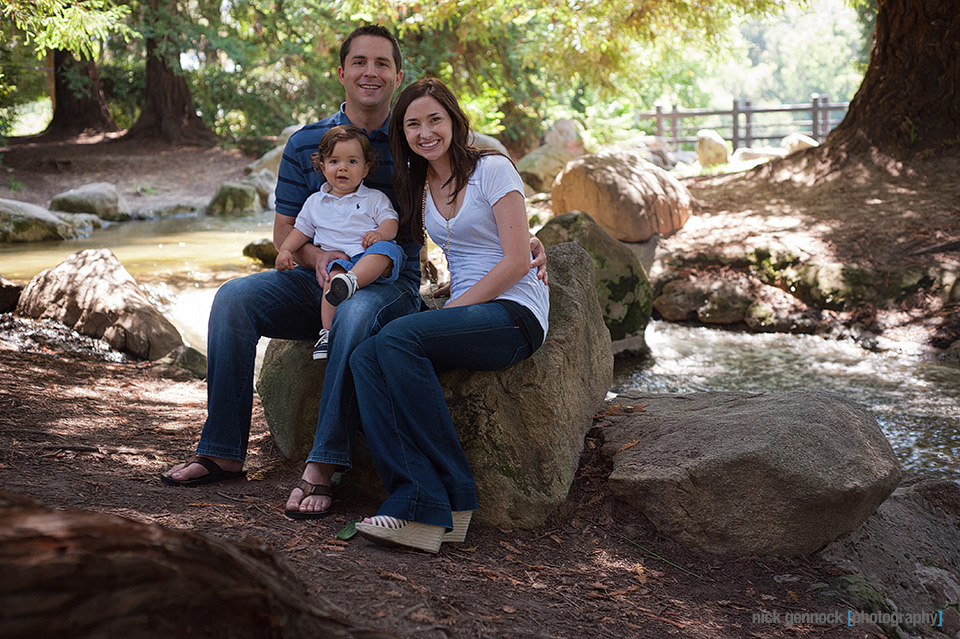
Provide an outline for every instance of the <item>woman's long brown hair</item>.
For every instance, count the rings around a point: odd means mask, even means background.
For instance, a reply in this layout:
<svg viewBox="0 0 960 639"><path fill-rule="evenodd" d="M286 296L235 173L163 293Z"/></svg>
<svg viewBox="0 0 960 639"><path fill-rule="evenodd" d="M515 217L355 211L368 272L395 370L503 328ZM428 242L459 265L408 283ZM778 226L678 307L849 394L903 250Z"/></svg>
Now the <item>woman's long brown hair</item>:
<svg viewBox="0 0 960 639"><path fill-rule="evenodd" d="M497 151L478 148L469 144L469 122L455 95L442 81L434 78L426 78L413 83L401 93L395 106L389 127L390 148L394 163L393 180L395 193L400 209L399 214L400 228L398 237L408 241L426 242L423 232L423 198L428 164L427 160L413 151L407 142L404 130L405 115L412 102L424 96L430 96L436 99L447 112L452 122L452 138L449 150L452 170L451 176L446 184L453 180L454 188L451 204L466 186L480 159L486 155L499 153Z"/></svg>

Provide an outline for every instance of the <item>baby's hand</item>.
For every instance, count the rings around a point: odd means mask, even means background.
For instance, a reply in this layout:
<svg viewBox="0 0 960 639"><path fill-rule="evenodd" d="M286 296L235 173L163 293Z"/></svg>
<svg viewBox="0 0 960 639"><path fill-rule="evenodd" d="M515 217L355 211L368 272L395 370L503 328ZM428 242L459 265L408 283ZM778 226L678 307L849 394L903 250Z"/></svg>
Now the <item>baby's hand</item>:
<svg viewBox="0 0 960 639"><path fill-rule="evenodd" d="M366 249L374 243L378 241L382 241L383 237L381 233L377 230L373 230L365 233L362 240L362 246Z"/></svg>
<svg viewBox="0 0 960 639"><path fill-rule="evenodd" d="M285 250L281 250L276 258L275 263L277 270L281 271L292 270L295 266L292 252Z"/></svg>

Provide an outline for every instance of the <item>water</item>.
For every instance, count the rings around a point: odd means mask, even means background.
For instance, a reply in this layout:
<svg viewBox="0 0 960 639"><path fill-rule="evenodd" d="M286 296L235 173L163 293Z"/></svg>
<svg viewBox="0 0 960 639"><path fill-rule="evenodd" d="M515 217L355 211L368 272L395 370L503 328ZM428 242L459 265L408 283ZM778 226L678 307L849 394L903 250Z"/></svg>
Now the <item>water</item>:
<svg viewBox="0 0 960 639"><path fill-rule="evenodd" d="M250 262L242 256L243 247L254 241L272 237L273 211L242 217L180 217L157 220L130 221L95 230L87 238L65 241L0 245L0 274L12 281L25 282L44 269L57 264L73 253L90 248L110 248L127 270L137 279L155 280L173 276L190 277L198 273L242 268Z"/></svg>
<svg viewBox="0 0 960 639"><path fill-rule="evenodd" d="M711 390L760 391L819 389L835 392L865 405L877 418L905 468L960 480L960 369L930 362L919 352L867 352L851 342L830 340L814 336L737 333L653 321L645 334L653 356L642 363L619 361L613 391L632 389L661 393L682 393ZM251 262L241 256L244 245L271 236L273 212L238 218L182 218L122 223L95 232L88 239L0 247L0 275L22 283L73 253L88 248L110 248L140 283L145 293L180 330L186 343L205 352L207 318L215 289L224 278L249 272Z"/></svg>
<svg viewBox="0 0 960 639"><path fill-rule="evenodd" d="M862 349L852 342L831 340L809 335L753 334L684 326L662 322L651 322L645 336L653 357L643 362L619 362L615 374L614 393L631 389L654 393L687 393L699 391L781 391L812 389L831 391L864 405L874 414L905 469L923 472L960 481L960 369L932 362L919 353L893 351L873 352Z"/></svg>

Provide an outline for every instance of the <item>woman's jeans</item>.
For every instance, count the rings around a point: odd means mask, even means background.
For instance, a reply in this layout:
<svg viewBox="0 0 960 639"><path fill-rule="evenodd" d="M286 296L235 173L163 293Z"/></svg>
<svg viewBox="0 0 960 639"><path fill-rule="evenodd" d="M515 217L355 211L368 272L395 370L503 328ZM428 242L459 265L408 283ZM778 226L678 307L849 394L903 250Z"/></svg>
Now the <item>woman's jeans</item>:
<svg viewBox="0 0 960 639"><path fill-rule="evenodd" d="M298 267L291 271L269 270L228 281L216 293L209 320L208 335L208 414L196 452L202 455L241 460L245 458L251 422L254 366L257 343L261 336L295 340L314 340L322 326L320 312L323 289L317 284L314 270ZM350 355L357 346L393 319L417 310L422 302L415 287L402 278L396 282L370 285L361 289L338 307L330 333L330 349L325 371L320 410L314 446L308 460L350 467L352 448L359 422L354 384L348 365Z"/></svg>
<svg viewBox="0 0 960 639"><path fill-rule="evenodd" d="M530 356L531 350L520 329L505 308L496 303L483 304L422 312L397 319L357 347L349 362L353 372L366 441L389 494L378 513L405 520L452 528L451 512L477 509L476 491L471 470L445 402L438 374L449 369L498 370Z"/></svg>

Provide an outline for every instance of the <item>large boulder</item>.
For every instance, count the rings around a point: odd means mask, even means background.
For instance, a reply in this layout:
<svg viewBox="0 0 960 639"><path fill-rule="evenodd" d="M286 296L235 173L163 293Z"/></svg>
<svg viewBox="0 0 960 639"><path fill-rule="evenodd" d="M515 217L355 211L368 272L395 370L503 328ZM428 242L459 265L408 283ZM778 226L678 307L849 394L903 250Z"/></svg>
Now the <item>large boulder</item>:
<svg viewBox="0 0 960 639"><path fill-rule="evenodd" d="M960 637L960 496L960 484L954 481L912 475L858 528L827 545L819 555L842 571L835 581L866 618L876 618L888 637Z"/></svg>
<svg viewBox="0 0 960 639"><path fill-rule="evenodd" d="M576 157L572 152L565 148L548 144L537 148L526 155L515 164L524 182L538 192L547 193L551 192L556 178L563 170L565 165Z"/></svg>
<svg viewBox="0 0 960 639"><path fill-rule="evenodd" d="M69 213L87 213L92 214L104 220L117 221L123 221L131 219L131 210L129 204L113 184L103 182L84 185L54 196L49 207L51 211L61 211Z"/></svg>
<svg viewBox="0 0 960 639"><path fill-rule="evenodd" d="M497 151L510 158L510 153L503 143L493 136L471 130L469 139L470 143L480 148L492 149Z"/></svg>
<svg viewBox="0 0 960 639"><path fill-rule="evenodd" d="M842 397L817 390L767 393L704 392L687 395L648 395L629 392L613 401L640 408L612 418L605 429L603 451L614 463L609 486L616 497L636 507L659 531L683 544L709 552L790 556L807 555L862 524L893 491L902 477L894 451L869 412Z"/></svg>
<svg viewBox="0 0 960 639"><path fill-rule="evenodd" d="M448 406L473 470L480 501L477 519L497 526L530 528L541 524L552 511L565 500L577 468L586 432L612 381L613 365L609 334L603 322L595 291L592 258L577 245L569 243L551 247L547 251L550 274L550 330L545 343L531 358L498 372L455 370L440 376ZM270 341L257 384L269 428L282 454L302 460L310 450L316 426L324 365L311 359L309 342ZM366 452L358 449L351 474L359 481L370 476Z"/></svg>
<svg viewBox="0 0 960 639"><path fill-rule="evenodd" d="M579 210L552 218L536 235L546 247L568 242L575 242L587 251L593 260L597 285L596 290L605 323L613 340L620 340L630 337L642 335L649 321L652 309L653 289L646 272L633 250L608 235L589 215Z"/></svg>
<svg viewBox="0 0 960 639"><path fill-rule="evenodd" d="M720 134L715 131L708 129L704 129L697 132L696 150L698 159L702 167L708 167L727 163L729 159L729 150L725 141Z"/></svg>
<svg viewBox="0 0 960 639"><path fill-rule="evenodd" d="M16 312L24 317L53 319L73 328L81 334L104 339L115 349L126 351L142 359L157 360L183 344L179 331L142 295L136 281L108 249L84 250L72 255L59 265L49 268L35 276L22 291Z"/></svg>
<svg viewBox="0 0 960 639"><path fill-rule="evenodd" d="M646 161L638 150L620 150L582 156L568 163L558 177L552 192L552 209L555 216L576 210L585 211L614 238L626 242L644 242L657 233L665 237L680 229L692 214L694 200L686 188L671 174Z"/></svg>
<svg viewBox="0 0 960 639"><path fill-rule="evenodd" d="M242 215L263 210L261 203L260 195L256 186L250 183L224 182L219 186L217 191L208 206L207 213L214 216Z"/></svg>
<svg viewBox="0 0 960 639"><path fill-rule="evenodd" d="M544 141L546 145L564 148L571 152L575 157L587 153L587 148L590 144L586 130L578 121L566 118L561 118L554 122L544 135Z"/></svg>
<svg viewBox="0 0 960 639"><path fill-rule="evenodd" d="M75 239L78 235L76 228L68 222L40 206L14 200L0 199L0 244L9 243L43 241L69 239Z"/></svg>
<svg viewBox="0 0 960 639"><path fill-rule="evenodd" d="M278 175L285 144L285 142L275 147L256 160L247 165L244 169L244 174L256 174L265 169L271 171L274 175Z"/></svg>

